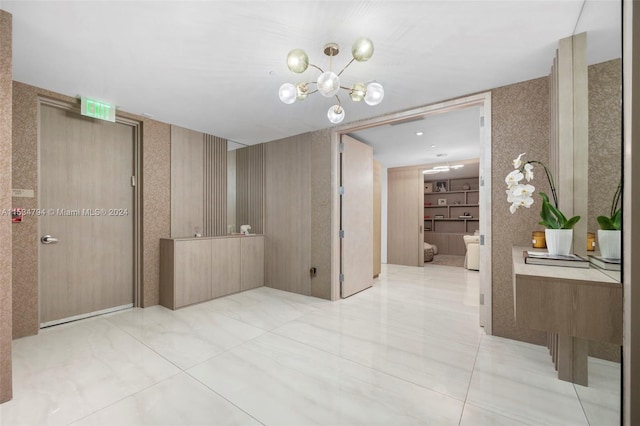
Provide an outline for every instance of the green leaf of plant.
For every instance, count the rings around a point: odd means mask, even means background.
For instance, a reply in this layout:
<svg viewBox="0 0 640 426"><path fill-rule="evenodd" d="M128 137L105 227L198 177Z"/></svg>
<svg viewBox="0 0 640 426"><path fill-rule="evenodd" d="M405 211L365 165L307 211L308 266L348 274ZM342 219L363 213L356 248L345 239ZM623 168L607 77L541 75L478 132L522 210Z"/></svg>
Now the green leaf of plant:
<svg viewBox="0 0 640 426"><path fill-rule="evenodd" d="M597 219L598 222L601 230L614 230L616 229L614 224L612 220L607 216L598 216Z"/></svg>
<svg viewBox="0 0 640 426"><path fill-rule="evenodd" d="M622 226L622 209L618 209L615 213L613 217L611 219L613 228L616 230L621 230Z"/></svg>
<svg viewBox="0 0 640 426"><path fill-rule="evenodd" d="M575 225L580 219L580 216L575 216L570 219L566 221L562 228L563 229L572 229Z"/></svg>

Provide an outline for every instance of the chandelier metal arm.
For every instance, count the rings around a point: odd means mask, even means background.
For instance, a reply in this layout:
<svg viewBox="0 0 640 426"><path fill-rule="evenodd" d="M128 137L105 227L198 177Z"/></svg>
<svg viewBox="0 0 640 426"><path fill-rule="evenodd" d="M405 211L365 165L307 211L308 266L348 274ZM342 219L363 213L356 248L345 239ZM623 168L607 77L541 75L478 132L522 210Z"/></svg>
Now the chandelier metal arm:
<svg viewBox="0 0 640 426"><path fill-rule="evenodd" d="M352 58L342 69L337 75L340 76L347 68L348 67L352 64L355 59L356 58Z"/></svg>
<svg viewBox="0 0 640 426"><path fill-rule="evenodd" d="M310 63L309 66L313 67L317 69L322 73L324 73L324 70L321 68L315 65Z"/></svg>

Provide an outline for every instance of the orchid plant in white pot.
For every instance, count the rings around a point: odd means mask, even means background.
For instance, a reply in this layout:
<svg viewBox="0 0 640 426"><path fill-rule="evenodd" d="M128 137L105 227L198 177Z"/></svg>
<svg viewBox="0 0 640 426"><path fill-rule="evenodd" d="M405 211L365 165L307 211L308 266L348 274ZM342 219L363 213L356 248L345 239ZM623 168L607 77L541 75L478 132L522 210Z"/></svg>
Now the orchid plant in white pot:
<svg viewBox="0 0 640 426"><path fill-rule="evenodd" d="M519 207L529 208L534 204L533 195L535 187L528 183L521 183L524 178L529 183L534 177L533 170L535 164L543 167L550 187L553 200L553 205L546 193L540 192L542 203L540 214L542 220L538 223L546 228L545 235L548 250L550 254L569 254L571 246L574 225L580 220L580 216L575 216L568 219L558 208L557 194L552 174L545 164L537 160L523 161L522 157L526 154L522 153L513 162L514 170L508 174L505 180L507 187L507 201L511 203L510 211L513 215Z"/></svg>
<svg viewBox="0 0 640 426"><path fill-rule="evenodd" d="M610 211L610 216L598 216L597 218L600 228L598 231L598 243L600 247L601 256L608 259L617 260L621 259L621 239L622 217L622 210L619 206L622 192L622 182L620 181L614 195Z"/></svg>

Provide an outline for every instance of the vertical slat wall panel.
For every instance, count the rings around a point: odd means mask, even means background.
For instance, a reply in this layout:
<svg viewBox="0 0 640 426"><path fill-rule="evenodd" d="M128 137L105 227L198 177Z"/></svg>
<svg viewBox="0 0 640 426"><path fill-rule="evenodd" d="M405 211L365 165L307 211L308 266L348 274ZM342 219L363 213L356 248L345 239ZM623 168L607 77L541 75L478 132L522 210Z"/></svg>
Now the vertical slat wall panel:
<svg viewBox="0 0 640 426"><path fill-rule="evenodd" d="M588 97L586 50L586 34L583 33L560 40L559 45L551 72L550 97L550 168L555 179L558 198L558 207L567 217L578 215L583 218L574 227L572 252L586 256L588 176Z"/></svg>
<svg viewBox="0 0 640 426"><path fill-rule="evenodd" d="M211 135L205 134L203 142L204 144L204 157L205 181L204 186L205 190L203 195L204 199L204 215L205 221L204 232L203 236L218 236L227 234L227 140Z"/></svg>
<svg viewBox="0 0 640 426"><path fill-rule="evenodd" d="M236 183L237 175L237 150L232 150L227 152L227 222L228 232L235 232L238 230L236 216L236 206L237 196L236 191L237 181Z"/></svg>
<svg viewBox="0 0 640 426"><path fill-rule="evenodd" d="M250 151L250 147L247 147L236 150L237 175L236 180L236 225L238 232L241 225L248 224L252 226L252 232L255 232L253 228L254 224L250 222L249 211L249 175L250 167L249 163Z"/></svg>
<svg viewBox="0 0 640 426"><path fill-rule="evenodd" d="M264 214L264 144L249 146L249 179L248 188L249 210L249 223L251 224L253 233L259 234L263 234Z"/></svg>

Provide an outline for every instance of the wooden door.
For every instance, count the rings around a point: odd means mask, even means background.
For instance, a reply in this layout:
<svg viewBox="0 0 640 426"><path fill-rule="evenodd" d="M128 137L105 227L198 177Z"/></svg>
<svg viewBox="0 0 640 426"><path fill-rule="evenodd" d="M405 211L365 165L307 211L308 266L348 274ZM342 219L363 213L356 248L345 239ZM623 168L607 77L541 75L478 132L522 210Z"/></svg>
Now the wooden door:
<svg viewBox="0 0 640 426"><path fill-rule="evenodd" d="M39 251L40 319L41 326L47 326L121 307L132 306L134 299L134 189L131 182L134 172L136 127L120 123L114 123L87 118L67 109L40 104L40 185L39 202L40 210L39 225L41 240Z"/></svg>
<svg viewBox="0 0 640 426"><path fill-rule="evenodd" d="M342 274L341 297L345 298L361 291L373 285L373 159L372 148L343 134L342 139L343 148L341 154L341 184L343 191L341 198L341 229L344 235L341 239L341 268Z"/></svg>
<svg viewBox="0 0 640 426"><path fill-rule="evenodd" d="M418 169L390 170L388 174L388 206L387 229L387 259L389 264L394 264L412 266L424 266L423 232L424 226L423 204L424 200L422 175Z"/></svg>

